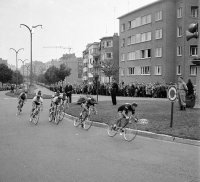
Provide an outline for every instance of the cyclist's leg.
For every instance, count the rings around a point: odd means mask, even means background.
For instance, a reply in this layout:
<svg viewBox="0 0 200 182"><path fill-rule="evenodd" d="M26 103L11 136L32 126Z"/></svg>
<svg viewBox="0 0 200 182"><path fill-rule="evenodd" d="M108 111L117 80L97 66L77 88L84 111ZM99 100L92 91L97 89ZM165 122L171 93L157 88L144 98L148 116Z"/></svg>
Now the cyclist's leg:
<svg viewBox="0 0 200 182"><path fill-rule="evenodd" d="M118 112L118 118L114 123L114 127L120 127L121 126L121 122L124 117L122 113L120 112Z"/></svg>

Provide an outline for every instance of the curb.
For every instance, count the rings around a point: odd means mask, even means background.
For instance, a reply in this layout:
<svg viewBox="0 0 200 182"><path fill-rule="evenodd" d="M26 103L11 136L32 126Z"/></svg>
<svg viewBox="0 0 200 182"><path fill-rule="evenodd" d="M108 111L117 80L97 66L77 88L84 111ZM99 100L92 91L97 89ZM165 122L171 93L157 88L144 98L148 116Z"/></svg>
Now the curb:
<svg viewBox="0 0 200 182"><path fill-rule="evenodd" d="M147 137L155 139L167 141L179 143L192 145L199 146L200 146L200 141L196 140L193 140L181 138L168 135L160 134L158 134L151 132L146 131L138 130L138 134L137 135L145 137ZM97 127L106 128L107 128L108 125L104 123L94 122L93 121L93 126ZM65 116L69 119L74 120L76 117L65 113Z"/></svg>

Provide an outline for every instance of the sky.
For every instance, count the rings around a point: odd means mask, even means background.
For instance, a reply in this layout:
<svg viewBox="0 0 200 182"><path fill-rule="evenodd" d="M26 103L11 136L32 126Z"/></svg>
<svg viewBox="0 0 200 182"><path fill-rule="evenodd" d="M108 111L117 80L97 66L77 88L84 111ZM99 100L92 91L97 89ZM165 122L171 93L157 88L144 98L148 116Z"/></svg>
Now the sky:
<svg viewBox="0 0 200 182"><path fill-rule="evenodd" d="M66 53L74 53L78 57L82 57L82 53L85 49L88 43L99 42L101 37L108 36L112 36L115 32L119 34L119 21L117 18L129 12L156 1L157 0L0 0L0 58L8 60L8 64L16 65L16 53L12 50L10 48L17 50L24 47L24 50L20 50L17 58L23 60L28 59L27 63L30 62L30 32L26 27L22 26L20 28L20 24L24 24L31 28L33 37L32 46L33 61L39 61L46 62L52 59L57 59ZM60 47L70 48L72 50L60 48L43 48L46 47ZM33 28L31 27L37 25L42 25L42 27ZM22 61L18 61L18 66L22 65Z"/></svg>

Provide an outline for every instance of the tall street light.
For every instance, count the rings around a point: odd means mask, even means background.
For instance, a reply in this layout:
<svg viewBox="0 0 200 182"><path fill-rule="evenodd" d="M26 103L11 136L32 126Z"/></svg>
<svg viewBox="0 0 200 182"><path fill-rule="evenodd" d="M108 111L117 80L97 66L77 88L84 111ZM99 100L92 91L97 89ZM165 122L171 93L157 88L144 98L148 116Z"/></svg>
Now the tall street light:
<svg viewBox="0 0 200 182"><path fill-rule="evenodd" d="M42 29L42 25L40 25L32 26L32 27L31 29L28 25L24 24L20 24L20 28L22 26L24 26L29 30L30 34L30 63L31 61L30 68L30 87L32 84L32 29L35 28L39 27L40 26Z"/></svg>
<svg viewBox="0 0 200 182"><path fill-rule="evenodd" d="M25 66L27 69L27 82L28 80L28 70L30 66L31 65L25 65Z"/></svg>
<svg viewBox="0 0 200 182"><path fill-rule="evenodd" d="M25 61L29 60L27 59L24 60L18 59L22 62L23 66L23 80L24 78L24 65ZM23 81L23 86L24 84L24 79Z"/></svg>
<svg viewBox="0 0 200 182"><path fill-rule="evenodd" d="M15 48L11 48L9 49L15 51L16 55L16 70L17 78L16 87L18 84L18 71L17 73L18 69L18 61L17 56L20 50L24 50L24 48L21 48L17 50L13 49Z"/></svg>

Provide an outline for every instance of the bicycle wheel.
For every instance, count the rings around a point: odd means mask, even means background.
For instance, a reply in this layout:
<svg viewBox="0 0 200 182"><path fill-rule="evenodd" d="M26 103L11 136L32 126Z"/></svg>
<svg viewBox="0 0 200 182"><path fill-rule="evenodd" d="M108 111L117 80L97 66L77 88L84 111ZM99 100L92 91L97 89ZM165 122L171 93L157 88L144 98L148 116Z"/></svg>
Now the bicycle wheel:
<svg viewBox="0 0 200 182"><path fill-rule="evenodd" d="M65 115L64 108L62 107L59 111L59 121L62 121Z"/></svg>
<svg viewBox="0 0 200 182"><path fill-rule="evenodd" d="M86 120L83 121L83 127L85 130L89 130L92 125L93 121L89 119L91 118L88 117L84 119Z"/></svg>
<svg viewBox="0 0 200 182"><path fill-rule="evenodd" d="M39 111L37 110L33 113L32 117L32 121L30 121L36 125L38 124L39 118Z"/></svg>
<svg viewBox="0 0 200 182"><path fill-rule="evenodd" d="M137 129L137 125L136 122L132 122L130 128L124 128L124 132L123 135L124 133L124 138L125 140L130 142L131 141L134 139L135 139L136 136L138 131Z"/></svg>
<svg viewBox="0 0 200 182"><path fill-rule="evenodd" d="M54 114L52 110L49 110L49 120L48 118L49 122L52 122L53 118L53 114Z"/></svg>
<svg viewBox="0 0 200 182"><path fill-rule="evenodd" d="M74 121L74 126L77 127L81 124L81 119L80 118L76 118Z"/></svg>
<svg viewBox="0 0 200 182"><path fill-rule="evenodd" d="M57 126L58 125L60 120L59 121L59 116L60 114L58 110L56 110L54 116L54 122Z"/></svg>
<svg viewBox="0 0 200 182"><path fill-rule="evenodd" d="M107 132L110 137L114 137L117 133L117 132L118 131L113 129L113 125L108 125Z"/></svg>

